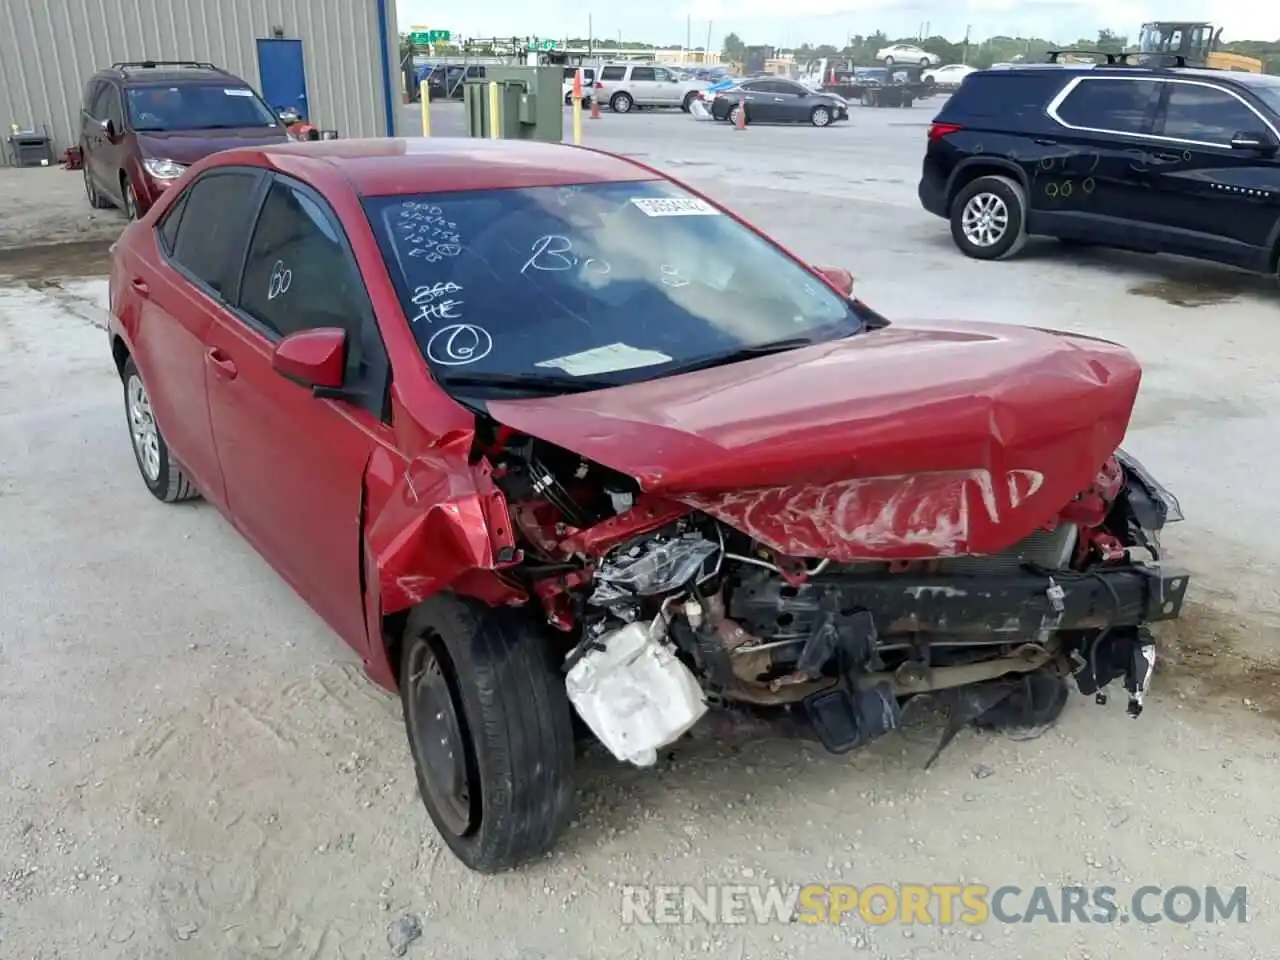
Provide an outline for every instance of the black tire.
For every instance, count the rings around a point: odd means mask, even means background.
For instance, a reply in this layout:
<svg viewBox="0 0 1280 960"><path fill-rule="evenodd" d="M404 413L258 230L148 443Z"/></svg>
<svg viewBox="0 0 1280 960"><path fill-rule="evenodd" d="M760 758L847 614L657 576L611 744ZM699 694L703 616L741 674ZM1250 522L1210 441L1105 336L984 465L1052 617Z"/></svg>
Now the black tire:
<svg viewBox="0 0 1280 960"><path fill-rule="evenodd" d="M82 145L81 151L84 185L87 199L92 209L106 209L112 206L109 200L101 196L90 174L87 161L87 153Z"/></svg>
<svg viewBox="0 0 1280 960"><path fill-rule="evenodd" d="M883 63L885 67L891 67L894 65L895 61L894 57L890 56L885 56Z"/></svg>
<svg viewBox="0 0 1280 960"><path fill-rule="evenodd" d="M830 125L834 120L832 109L823 105L813 107L810 113L810 123L816 127L825 127Z"/></svg>
<svg viewBox="0 0 1280 960"><path fill-rule="evenodd" d="M950 210L951 231L954 243L966 256L981 260L999 260L1015 255L1026 242L1025 193L1020 184L1005 176L992 175L979 177L964 186L952 202ZM985 210L986 220L981 219Z"/></svg>
<svg viewBox="0 0 1280 960"><path fill-rule="evenodd" d="M923 58L919 61L919 66L923 69L928 69L931 65L930 61L927 57Z"/></svg>
<svg viewBox="0 0 1280 960"><path fill-rule="evenodd" d="M449 595L437 595L415 609L409 618L402 650L400 684L406 727L420 794L432 820L447 846L468 868L486 875L508 870L549 851L566 828L571 811L575 748L572 710L550 648L524 611L507 607L495 608ZM437 738L448 750L434 754Z"/></svg>
<svg viewBox="0 0 1280 960"><path fill-rule="evenodd" d="M635 105L634 100L628 93L619 91L612 96L610 100L610 108L613 112L625 114L630 112Z"/></svg>
<svg viewBox="0 0 1280 960"><path fill-rule="evenodd" d="M684 98L681 104L681 110L686 113L690 113L692 104L697 97L697 92L689 92Z"/></svg>
<svg viewBox="0 0 1280 960"><path fill-rule="evenodd" d="M127 423L129 427L131 444L139 471L148 490L161 502L174 503L196 498L200 495L172 457L154 416L148 391L132 358L128 358L121 372Z"/></svg>

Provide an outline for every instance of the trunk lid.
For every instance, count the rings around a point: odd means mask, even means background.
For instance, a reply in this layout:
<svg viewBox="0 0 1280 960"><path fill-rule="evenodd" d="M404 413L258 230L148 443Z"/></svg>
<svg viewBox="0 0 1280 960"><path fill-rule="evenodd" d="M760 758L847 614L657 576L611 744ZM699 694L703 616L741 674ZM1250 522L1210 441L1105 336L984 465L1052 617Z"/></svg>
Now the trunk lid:
<svg viewBox="0 0 1280 960"><path fill-rule="evenodd" d="M1124 347L1096 339L1009 325L962 323L895 324L889 328L790 352L590 393L489 403L494 419L635 478L644 491L680 501L715 516L786 555L838 560L907 559L999 552L1054 521L1062 507L1085 488L1124 438L1141 377L1138 362Z"/></svg>

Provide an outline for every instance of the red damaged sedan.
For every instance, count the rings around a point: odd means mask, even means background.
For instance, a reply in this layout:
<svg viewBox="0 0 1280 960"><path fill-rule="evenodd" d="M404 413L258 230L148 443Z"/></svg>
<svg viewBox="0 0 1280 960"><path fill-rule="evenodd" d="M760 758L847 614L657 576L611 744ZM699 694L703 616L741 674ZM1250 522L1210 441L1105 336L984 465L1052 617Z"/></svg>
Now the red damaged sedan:
<svg viewBox="0 0 1280 960"><path fill-rule="evenodd" d="M946 702L953 720L989 725L1056 718L1071 683L1103 702L1108 682L1122 682L1132 716L1140 713L1155 659L1149 624L1179 616L1188 576L1161 563L1159 532L1181 514L1173 497L1120 448L1140 384L1140 366L1126 349L1097 339L1002 324L889 321L855 297L846 271L810 267L715 202L635 161L569 146L481 140L332 141L230 150L197 163L119 241L112 266L110 339L139 470L149 491L165 503L200 496L214 504L355 650L375 681L400 694L422 799L448 846L473 870L500 871L550 849L569 818L576 736L591 734L619 760L646 766L708 714L776 717L840 753L901 727L917 705Z"/></svg>

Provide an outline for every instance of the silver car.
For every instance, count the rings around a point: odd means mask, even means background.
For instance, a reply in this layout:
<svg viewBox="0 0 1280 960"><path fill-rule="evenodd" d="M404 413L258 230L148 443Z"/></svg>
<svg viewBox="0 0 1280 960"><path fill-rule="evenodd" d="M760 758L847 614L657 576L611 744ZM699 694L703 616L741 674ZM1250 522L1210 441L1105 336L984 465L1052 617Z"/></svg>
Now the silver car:
<svg viewBox="0 0 1280 960"><path fill-rule="evenodd" d="M615 113L626 113L637 107L679 107L687 113L699 94L710 86L709 82L695 79L681 80L669 69L650 63L607 65L601 68L597 80L598 96L603 106L606 102Z"/></svg>

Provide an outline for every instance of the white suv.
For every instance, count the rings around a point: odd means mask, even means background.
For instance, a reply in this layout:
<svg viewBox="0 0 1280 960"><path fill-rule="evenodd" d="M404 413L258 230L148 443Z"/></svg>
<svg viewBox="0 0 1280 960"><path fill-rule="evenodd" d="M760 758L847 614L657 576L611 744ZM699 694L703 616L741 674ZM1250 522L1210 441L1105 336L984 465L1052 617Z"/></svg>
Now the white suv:
<svg viewBox="0 0 1280 960"><path fill-rule="evenodd" d="M917 46L908 44L895 44L877 51L876 58L886 66L891 66L896 63L905 64L917 64L924 68L941 64L941 57L935 54L930 53Z"/></svg>
<svg viewBox="0 0 1280 960"><path fill-rule="evenodd" d="M599 98L602 104L607 103L615 113L628 113L635 107L678 107L687 112L699 93L711 86L707 81L679 79L671 70L650 63L608 65L601 68L597 82Z"/></svg>
<svg viewBox="0 0 1280 960"><path fill-rule="evenodd" d="M582 94L582 108L589 108L593 97L596 70L592 68L564 67L562 90L566 107L571 105L575 75L580 68L583 76L581 96Z"/></svg>

